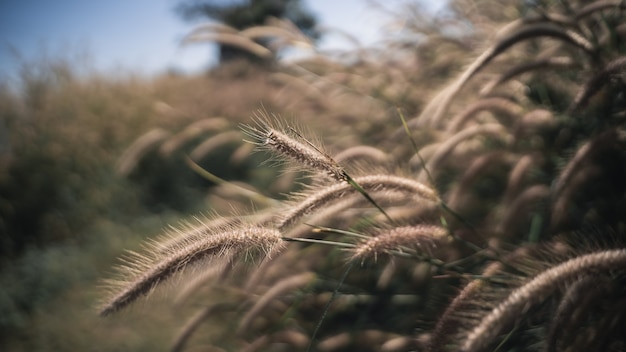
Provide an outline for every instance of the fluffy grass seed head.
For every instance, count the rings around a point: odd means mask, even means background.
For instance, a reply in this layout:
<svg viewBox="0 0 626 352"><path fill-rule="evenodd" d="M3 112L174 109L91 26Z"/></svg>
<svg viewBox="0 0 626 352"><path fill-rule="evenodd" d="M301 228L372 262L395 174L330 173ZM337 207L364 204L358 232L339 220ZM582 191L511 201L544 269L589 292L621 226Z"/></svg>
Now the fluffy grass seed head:
<svg viewBox="0 0 626 352"><path fill-rule="evenodd" d="M484 351L504 329L521 316L532 306L544 300L565 283L583 274L599 270L603 271L622 268L626 265L626 249L613 249L586 254L571 259L546 270L537 275L522 286L512 291L508 297L481 319L480 323L469 332L461 347L461 351Z"/></svg>
<svg viewBox="0 0 626 352"><path fill-rule="evenodd" d="M347 183L334 184L315 190L309 194L305 195L282 214L277 224L278 229L283 230L294 224L303 217L313 213L338 201L358 192L353 186ZM407 196L436 203L440 202L439 196L435 190L415 180L393 175L379 174L381 175L370 175L355 177L354 181L368 193L382 191L392 191L401 193Z"/></svg>
<svg viewBox="0 0 626 352"><path fill-rule="evenodd" d="M268 256L282 248L284 244L281 234L275 229L257 226L224 226L201 237L192 235L188 241L181 240L169 248L152 245L144 254L131 252L124 265L117 268L120 279L108 281L110 295L101 306L100 314L104 316L119 310L125 307L139 298L146 295L161 283L176 274L191 266L206 261L210 262L214 260L229 260L238 255L258 251ZM195 231L190 229L190 234Z"/></svg>
<svg viewBox="0 0 626 352"><path fill-rule="evenodd" d="M138 138L125 150L117 162L116 170L119 175L126 176L132 173L143 158L154 149L158 148L158 145L171 135L170 133L160 128L156 128L149 131Z"/></svg>
<svg viewBox="0 0 626 352"><path fill-rule="evenodd" d="M359 259L362 261L368 258L372 258L377 261L378 256L393 251L404 252L406 248L410 251L415 250L419 253L430 254L437 244L450 239L448 232L445 228L437 226L419 224L421 225L403 226L397 227L382 231L373 237L362 242L355 247L352 259Z"/></svg>
<svg viewBox="0 0 626 352"><path fill-rule="evenodd" d="M328 175L334 179L340 181L347 181L348 177L343 168L331 157L321 149L310 142L294 129L290 127L283 128L274 116L273 121L267 113L261 111L255 115L256 126L246 125L243 126L243 132L247 135L253 138L253 142L263 148L268 149L282 158L294 161L311 169Z"/></svg>

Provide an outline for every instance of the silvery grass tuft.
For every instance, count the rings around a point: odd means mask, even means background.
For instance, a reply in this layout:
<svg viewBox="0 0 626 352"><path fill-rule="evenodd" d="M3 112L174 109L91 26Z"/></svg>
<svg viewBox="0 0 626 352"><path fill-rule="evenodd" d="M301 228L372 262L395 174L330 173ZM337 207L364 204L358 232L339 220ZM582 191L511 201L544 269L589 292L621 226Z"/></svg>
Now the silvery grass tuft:
<svg viewBox="0 0 626 352"><path fill-rule="evenodd" d="M338 181L347 181L347 175L344 169L327 153L311 143L292 127L282 127L276 116L270 116L265 112L260 112L255 115L256 126L244 125L243 128L244 133L253 138L252 142L256 144L260 147L269 150L279 157L288 160L293 160L299 164L326 175Z"/></svg>
<svg viewBox="0 0 626 352"><path fill-rule="evenodd" d="M100 310L100 315L107 315L123 308L139 298L147 294L159 284L169 279L177 273L187 268L202 262L213 264L220 261L231 261L233 257L250 255L253 251L261 252L262 255L269 256L279 251L284 245L279 232L275 229L252 226L232 226L226 225L204 232L202 237L190 236L179 241L174 245L167 246L149 245L146 252L141 254L132 252L126 260L127 264L118 267L120 279L108 281L111 294L104 302ZM191 233L204 230L195 226L187 231Z"/></svg>

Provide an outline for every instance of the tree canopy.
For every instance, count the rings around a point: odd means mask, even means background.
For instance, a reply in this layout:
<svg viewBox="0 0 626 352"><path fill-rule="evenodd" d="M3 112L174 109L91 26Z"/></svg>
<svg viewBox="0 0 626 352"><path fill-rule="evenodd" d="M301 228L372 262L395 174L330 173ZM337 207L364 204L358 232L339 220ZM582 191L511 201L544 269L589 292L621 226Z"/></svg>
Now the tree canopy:
<svg viewBox="0 0 626 352"><path fill-rule="evenodd" d="M240 30L259 25L263 25L270 18L286 19L294 23L303 33L315 40L319 35L315 29L317 21L314 15L306 8L301 0L255 0L233 1L205 0L181 0L174 10L183 20L192 22L203 19L211 19ZM220 62L226 61L237 58L252 58L251 54L226 44L220 44Z"/></svg>

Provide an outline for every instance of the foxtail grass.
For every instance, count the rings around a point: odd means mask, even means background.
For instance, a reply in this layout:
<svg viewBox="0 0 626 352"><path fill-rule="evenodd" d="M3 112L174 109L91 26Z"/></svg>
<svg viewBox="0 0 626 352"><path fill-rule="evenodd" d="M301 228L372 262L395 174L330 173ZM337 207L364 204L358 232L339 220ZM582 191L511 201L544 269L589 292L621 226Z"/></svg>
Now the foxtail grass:
<svg viewBox="0 0 626 352"><path fill-rule="evenodd" d="M277 223L277 228L282 231L292 225L302 218L351 194L356 194L359 192L350 184L343 183L341 184L333 184L324 188L318 189L290 207L283 214ZM399 192L415 199L428 201L438 203L440 200L436 191L429 187L417 181L407 178L391 175L386 175L372 175L356 177L355 181L367 192L390 191Z"/></svg>
<svg viewBox="0 0 626 352"><path fill-rule="evenodd" d="M327 153L312 143L291 126L287 129L293 135L290 135L272 126L269 116L261 111L257 116L257 127L249 126L243 126L245 133L257 140L257 144L263 147L268 148L280 156L297 162L308 167L313 170L329 176L336 181L347 183L350 187L360 194L366 199L376 208L391 222L392 220L385 211L371 196L361 183L354 178Z"/></svg>
<svg viewBox="0 0 626 352"><path fill-rule="evenodd" d="M509 120L500 122L504 125L508 124L522 113L522 108L517 104L511 100L497 97L493 97L482 99L471 105L462 112L451 119L447 126L447 132L453 134L462 129L468 121L470 119L483 111L488 111L497 117L504 116Z"/></svg>
<svg viewBox="0 0 626 352"><path fill-rule="evenodd" d="M123 176L129 175L137 166L141 159L151 151L156 149L159 144L168 137L170 136L170 133L160 128L156 128L144 134L134 141L132 145L126 149L117 162L116 169L117 173Z"/></svg>
<svg viewBox="0 0 626 352"><path fill-rule="evenodd" d="M268 38L273 39L281 46L293 46L309 48L312 47L311 39L298 30L296 26L289 26L289 28L282 28L278 25L267 25L263 26L256 26L247 28L239 32L240 35L253 40L266 39ZM273 49L277 50L281 47L274 47Z"/></svg>
<svg viewBox="0 0 626 352"><path fill-rule="evenodd" d="M565 350L564 346L565 338L569 341L574 338L573 334L577 331L576 327L582 325L582 320L586 317L585 310L594 302L601 302L611 289L606 280L603 276L590 273L588 274L583 274L567 287L551 320L546 340L546 351L551 352L555 352Z"/></svg>
<svg viewBox="0 0 626 352"><path fill-rule="evenodd" d="M171 352L182 352L184 351L188 341L202 323L215 314L235 309L236 307L231 304L216 304L204 308L199 311L181 328L170 349Z"/></svg>
<svg viewBox="0 0 626 352"><path fill-rule="evenodd" d="M447 112L451 102L458 93L472 77L485 67L489 62L512 46L527 39L539 37L549 37L556 38L580 48L585 52L590 54L593 49L593 45L580 35L570 30L566 30L560 27L547 23L535 23L533 24L523 25L507 34L491 47L484 51L455 82L440 93L440 97L434 98L431 104L424 109L418 120L429 121L431 126L438 126Z"/></svg>
<svg viewBox="0 0 626 352"><path fill-rule="evenodd" d="M624 70L626 70L626 56L622 56L610 62L597 73L589 80L585 84L577 94L568 110L569 114L575 114L588 104L589 100L595 95L602 91L603 86L615 79L620 75L623 75Z"/></svg>
<svg viewBox="0 0 626 352"><path fill-rule="evenodd" d="M292 330L283 330L270 334L262 335L240 350L240 352L252 352L272 350L272 346L277 346L279 349L287 346L291 349L297 351L304 350L309 342L310 340L308 336L300 331Z"/></svg>
<svg viewBox="0 0 626 352"><path fill-rule="evenodd" d="M502 234L506 234L508 236L515 231L515 229L521 219L522 215L527 216L530 210L537 208L536 204L549 199L550 193L549 187L544 185L535 185L527 188L516 197L514 201L509 204L499 225L497 226L496 231Z"/></svg>
<svg viewBox="0 0 626 352"><path fill-rule="evenodd" d="M280 157L291 160L308 167L312 170L325 174L338 181L347 181L348 177L346 173L333 158L307 140L293 128L288 128L286 132L282 128L273 126L278 124L276 116L273 124L270 117L262 111L255 115L256 119L256 126L244 125L243 130L245 134L253 138L252 142L263 148L268 149Z"/></svg>
<svg viewBox="0 0 626 352"><path fill-rule="evenodd" d="M622 249L602 251L581 255L557 265L542 272L520 287L512 291L506 298L484 317L467 335L466 340L462 343L461 350L465 352L482 351L492 344L499 334L521 317L531 307L544 300L562 285L580 275L598 270L606 271L626 268L626 250Z"/></svg>
<svg viewBox="0 0 626 352"><path fill-rule="evenodd" d="M366 259L372 259L376 261L380 255L392 251L403 252L403 248L407 248L409 252L412 251L422 254L430 255L437 245L442 243L452 238L448 236L448 231L442 227L430 225L415 225L413 226L405 226L395 227L388 230L381 231L371 238L364 240L357 244L353 251L352 259L364 261Z"/></svg>
<svg viewBox="0 0 626 352"><path fill-rule="evenodd" d="M240 334L248 330L254 319L259 316L263 309L280 295L310 285L317 277L316 273L306 272L290 276L285 278L276 283L258 299L242 318L238 327L238 333Z"/></svg>
<svg viewBox="0 0 626 352"><path fill-rule="evenodd" d="M229 124L226 119L217 117L199 120L187 126L181 131L169 138L161 145L160 150L161 155L168 157L175 152L180 150L186 144L205 133L219 131L226 129Z"/></svg>
<svg viewBox="0 0 626 352"><path fill-rule="evenodd" d="M576 12L574 16L575 20L578 21L587 17L595 13L609 9L626 9L626 4L619 0L600 0L586 5Z"/></svg>
<svg viewBox="0 0 626 352"><path fill-rule="evenodd" d="M254 217L197 222L149 245L145 255L131 254L101 311L104 316L129 305L175 275L197 269L176 288L182 295L198 293L200 287L218 289L227 283L242 284L220 298L228 301L224 308L242 314L243 319L230 324L237 336L228 346L248 351L276 348L314 349L419 349L429 342L431 351L475 351L503 349L512 344L556 350L578 347L623 347L623 338L613 336L626 319L626 315L597 314L626 307L622 286L626 258L621 237L624 226L619 210L623 208L623 169L617 161L622 159L624 138L620 86L626 61L618 49L626 27L616 22L624 1L598 0L587 5L582 1L567 1L536 9L540 13L510 23L485 50L476 51L470 65L432 99L415 119L407 121L398 107L403 126L383 141L391 108L425 92L414 88L415 77L398 70L406 65L399 60L372 63L371 56L363 56L348 70L318 59L273 68L286 70L270 77L283 88L271 103L295 111L305 102L316 109L304 118L324 116L324 109L337 109L332 123L351 123L345 130L367 134L342 138L341 145L358 145L331 153L293 127L264 111L255 114L254 122L241 128L250 140L229 159L232 164L243 162L254 146L311 174L303 191L293 191L294 178L302 173L285 173L273 182L285 195L286 201L266 199L268 212ZM241 30L217 25L200 28L186 38L186 42L205 39L232 44L271 59L282 45L306 44L289 22L277 22ZM186 161L194 171L219 184L210 194L225 197L229 207L242 198L249 203L253 192L202 170L195 161L223 145L219 138L239 140L238 132L225 132L202 143ZM415 26L426 41L437 41L437 52L423 50L416 55L420 64L435 69L424 77L448 74L457 67L453 55L439 55L444 30ZM209 129L192 125L172 137L163 136L146 146L146 154L161 143L161 157L186 149ZM617 239L612 248L594 252L579 237L560 228L575 229L585 225L601 227ZM477 18L502 20L511 16L482 3L461 1L453 5ZM226 274L237 273L237 260L261 253L262 260L247 279L224 280ZM212 302L181 333L182 346L205 318L220 311L221 304ZM469 51L481 29L496 27L475 21L477 32L452 39ZM416 175L399 176L390 169L411 157ZM296 321L325 303L319 322ZM386 268L363 273L383 258L390 259ZM409 114L419 111L422 101L411 101L405 109ZM558 235L553 247L532 244ZM472 83L476 102L466 100L465 91ZM367 119L354 101L369 103ZM270 259L289 242L301 242L295 246ZM455 12L450 20L431 24L446 26L457 19ZM374 320L367 315L374 311L386 314ZM397 63L390 73L382 67L390 62ZM361 262L362 272L348 273ZM405 289L419 289L410 294L397 294ZM543 308L556 308L550 318ZM257 38L269 39L259 46Z"/></svg>
<svg viewBox="0 0 626 352"><path fill-rule="evenodd" d="M451 336L455 336L463 323L462 315L464 311L471 311L476 303L473 302L477 297L477 293L483 286L488 285L488 279L503 268L502 262L495 262L487 266L487 267L482 273L480 279L476 279L472 281L464 287L448 305L437 321L433 330L427 350L430 352L442 352L447 350L446 345L446 341L451 341Z"/></svg>
<svg viewBox="0 0 626 352"><path fill-rule="evenodd" d="M206 139L206 140L194 148L189 155L192 160L196 161L200 161L212 152L226 145L232 144L236 144L241 142L241 134L237 131L227 131L211 137Z"/></svg>
<svg viewBox="0 0 626 352"><path fill-rule="evenodd" d="M99 312L102 316L110 314L125 307L142 296L146 295L160 283L188 267L202 261L219 260L230 260L232 256L257 250L268 256L282 248L284 244L281 234L274 229L253 226L249 227L226 227L204 237L200 240L192 240L187 243L179 244L166 253L162 253L162 247L144 254L132 253L126 264L118 268L120 280L108 280L110 296L102 305Z"/></svg>
<svg viewBox="0 0 626 352"><path fill-rule="evenodd" d="M448 204L451 208L456 209L462 204L466 198L471 195L471 186L484 175L496 169L502 165L508 166L514 157L512 153L500 151L495 151L493 152L489 152L474 159L469 166L461 178L457 186L454 187L450 192L448 198Z"/></svg>
<svg viewBox="0 0 626 352"><path fill-rule="evenodd" d="M592 160L608 150L612 148L616 148L619 141L625 139L618 130L611 129L587 141L580 146L573 156L563 168L555 182L554 189L554 198L558 197L561 193L571 181L572 178L583 168L587 165L592 164Z"/></svg>
<svg viewBox="0 0 626 352"><path fill-rule="evenodd" d="M193 33L183 38L182 43L184 45L201 42L215 42L221 44L229 45L249 52L261 58L266 59L272 58L274 55L272 51L267 48L244 36L239 33L213 33L207 32L205 33Z"/></svg>
<svg viewBox="0 0 626 352"><path fill-rule="evenodd" d="M511 170L508 177L507 184L503 200L504 204L510 204L514 200L515 196L520 193L523 187L523 182L528 178L528 174L531 169L535 165L537 157L532 155L524 155L517 161Z"/></svg>
<svg viewBox="0 0 626 352"><path fill-rule="evenodd" d="M488 136L492 138L500 139L506 141L508 134L505 128L501 124L491 123L490 124L478 125L470 127L460 131L449 138L439 146L427 163L424 169L429 171L421 171L419 178L420 180L424 180L428 178L428 172L435 177L444 161L460 143L476 136Z"/></svg>
<svg viewBox="0 0 626 352"><path fill-rule="evenodd" d="M564 56L562 57L550 57L520 64L509 69L500 75L495 79L484 85L480 92L482 96L487 96L494 92L495 88L512 79L517 76L530 72L538 70L559 69L567 69L576 66L575 61L568 57Z"/></svg>
<svg viewBox="0 0 626 352"><path fill-rule="evenodd" d="M377 148L364 145L344 149L342 152L335 154L334 159L338 162L348 162L352 161L359 162L367 161L368 162L372 162L379 165L385 165L389 163L391 159L389 155Z"/></svg>

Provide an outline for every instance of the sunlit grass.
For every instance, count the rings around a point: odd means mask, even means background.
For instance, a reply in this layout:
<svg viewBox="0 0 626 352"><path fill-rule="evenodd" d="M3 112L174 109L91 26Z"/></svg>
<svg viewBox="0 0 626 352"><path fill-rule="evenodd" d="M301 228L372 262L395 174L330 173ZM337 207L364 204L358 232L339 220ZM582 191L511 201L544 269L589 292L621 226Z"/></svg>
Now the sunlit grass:
<svg viewBox="0 0 626 352"><path fill-rule="evenodd" d="M173 345L192 348L269 349L381 350L515 348L599 347L605 342L620 350L626 344L616 328L626 317L607 318L612 311L600 300L624 308L624 272L622 263L595 253L611 253L624 247L624 151L623 2L540 2L545 16L515 2L457 1L444 17L425 19L411 6L396 14L404 32L382 44L384 49L345 53L359 60L346 65L344 58L320 55L300 62L278 62L262 68L236 61L199 76L166 74L152 79L73 73L70 62L24 66L18 91L0 90L0 126L7 138L0 147L0 349L13 351L62 350L161 350ZM126 249L144 254L130 256L118 290L148 278L123 310L99 319L96 306L107 297L101 281L112 276ZM280 252L253 236L223 246L238 230L270 229L272 246L281 241ZM544 280L579 258L595 258L576 266L575 273ZM254 125L254 113L260 111L277 117ZM479 322L483 318L508 324L495 330ZM220 258L207 267L198 253ZM501 307L514 311L503 320L496 314ZM589 274L601 289L589 290ZM193 247L222 239L216 247ZM244 142L241 125L250 136L252 144ZM519 292L534 293L521 303Z"/></svg>

